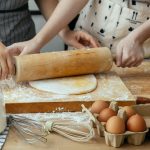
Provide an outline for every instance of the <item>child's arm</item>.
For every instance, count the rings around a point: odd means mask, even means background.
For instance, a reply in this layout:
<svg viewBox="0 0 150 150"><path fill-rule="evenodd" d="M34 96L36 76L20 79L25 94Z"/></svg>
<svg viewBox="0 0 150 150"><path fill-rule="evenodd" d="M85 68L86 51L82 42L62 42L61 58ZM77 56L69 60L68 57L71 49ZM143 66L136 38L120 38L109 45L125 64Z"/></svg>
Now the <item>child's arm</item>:
<svg viewBox="0 0 150 150"><path fill-rule="evenodd" d="M36 3L40 11L46 20L48 20L51 15L56 7L59 1L57 0L35 0Z"/></svg>
<svg viewBox="0 0 150 150"><path fill-rule="evenodd" d="M88 1L89 0L74 0L76 1L70 0L61 0L58 4L51 17L50 17L48 21L39 33L36 35L35 40L37 40L41 45L41 47L47 43L50 40L61 30L76 16L85 5Z"/></svg>
<svg viewBox="0 0 150 150"><path fill-rule="evenodd" d="M47 22L38 34L32 39L28 41L24 42L16 43L10 46L8 49L12 50L14 49L18 49L21 53L22 54L35 53L39 52L42 47L50 40L61 30L65 27L66 27L69 22L76 16L85 5L88 1L89 0L61 0L58 4L53 13Z"/></svg>
<svg viewBox="0 0 150 150"><path fill-rule="evenodd" d="M82 48L86 46L91 47L96 47L100 46L96 39L87 33L82 31L72 31L68 28L70 27L66 27L59 32L59 35L67 45L69 45L75 48ZM46 20L48 20L50 16L54 10L58 3L58 0L44 0L44 2L43 4L43 0L35 0L39 8ZM48 3L51 2L51 5Z"/></svg>
<svg viewBox="0 0 150 150"><path fill-rule="evenodd" d="M127 36L123 39L120 42L117 47L116 60L116 62L117 66L122 67L134 67L140 65L144 58L143 42L144 43L149 37L150 39L150 20L147 21L133 31Z"/></svg>

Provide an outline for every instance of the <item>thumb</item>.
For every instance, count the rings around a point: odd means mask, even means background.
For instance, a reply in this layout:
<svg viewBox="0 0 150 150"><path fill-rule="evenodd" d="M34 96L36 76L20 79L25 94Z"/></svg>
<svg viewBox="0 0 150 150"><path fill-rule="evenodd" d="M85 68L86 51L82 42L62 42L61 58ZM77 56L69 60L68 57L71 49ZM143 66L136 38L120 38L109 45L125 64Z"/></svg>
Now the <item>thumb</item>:
<svg viewBox="0 0 150 150"><path fill-rule="evenodd" d="M119 68L120 67L122 63L122 59L123 51L122 49L117 49L116 58L116 64Z"/></svg>
<svg viewBox="0 0 150 150"><path fill-rule="evenodd" d="M94 48L100 47L100 44L95 40L97 39L90 38L89 42L90 40L90 45Z"/></svg>
<svg viewBox="0 0 150 150"><path fill-rule="evenodd" d="M25 55L30 53L29 49L25 47L20 54L21 55Z"/></svg>
<svg viewBox="0 0 150 150"><path fill-rule="evenodd" d="M14 45L9 46L5 49L8 51L11 56L18 56L21 52L21 48L18 46L14 44Z"/></svg>
<svg viewBox="0 0 150 150"><path fill-rule="evenodd" d="M25 46L20 55L24 55L31 54L40 53L40 47L38 47L35 45L31 45L31 47L28 43L27 46Z"/></svg>

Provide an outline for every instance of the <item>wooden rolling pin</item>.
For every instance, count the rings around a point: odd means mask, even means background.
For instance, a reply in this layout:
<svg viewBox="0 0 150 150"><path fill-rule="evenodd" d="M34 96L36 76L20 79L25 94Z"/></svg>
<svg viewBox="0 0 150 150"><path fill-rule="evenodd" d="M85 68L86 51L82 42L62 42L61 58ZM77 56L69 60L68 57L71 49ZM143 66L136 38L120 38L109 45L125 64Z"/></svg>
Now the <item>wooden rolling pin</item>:
<svg viewBox="0 0 150 150"><path fill-rule="evenodd" d="M111 53L109 49L105 47L100 48L86 49L85 49L54 52L43 53L37 54L26 55L18 56L15 57L16 73L16 77L15 77L17 82L44 79L50 78L63 77L70 76L87 74L105 72L109 71L111 69L113 60L112 59Z"/></svg>

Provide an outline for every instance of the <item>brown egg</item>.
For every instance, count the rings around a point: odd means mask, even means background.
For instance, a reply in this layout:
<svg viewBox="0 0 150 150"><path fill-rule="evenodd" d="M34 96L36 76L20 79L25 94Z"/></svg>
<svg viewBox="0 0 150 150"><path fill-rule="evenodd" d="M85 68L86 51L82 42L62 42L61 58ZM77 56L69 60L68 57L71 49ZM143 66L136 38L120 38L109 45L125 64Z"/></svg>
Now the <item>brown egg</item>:
<svg viewBox="0 0 150 150"><path fill-rule="evenodd" d="M134 132L142 132L146 130L146 123L144 119L141 115L137 114L136 114L132 116L128 119L127 124L127 130Z"/></svg>
<svg viewBox="0 0 150 150"><path fill-rule="evenodd" d="M125 123L123 119L117 116L112 116L114 117L109 118L106 124L106 131L113 134L121 134L125 132Z"/></svg>
<svg viewBox="0 0 150 150"><path fill-rule="evenodd" d="M110 108L105 108L105 109L101 111L98 117L98 120L101 122L107 122L108 119L113 116L116 116L117 114L115 111Z"/></svg>
<svg viewBox="0 0 150 150"><path fill-rule="evenodd" d="M93 113L97 113L98 114L104 109L109 107L109 106L108 102L99 100L100 101L96 101L92 104L91 111Z"/></svg>
<svg viewBox="0 0 150 150"><path fill-rule="evenodd" d="M126 113L128 118L129 118L137 113L136 112L131 106L126 106L122 108L124 109Z"/></svg>

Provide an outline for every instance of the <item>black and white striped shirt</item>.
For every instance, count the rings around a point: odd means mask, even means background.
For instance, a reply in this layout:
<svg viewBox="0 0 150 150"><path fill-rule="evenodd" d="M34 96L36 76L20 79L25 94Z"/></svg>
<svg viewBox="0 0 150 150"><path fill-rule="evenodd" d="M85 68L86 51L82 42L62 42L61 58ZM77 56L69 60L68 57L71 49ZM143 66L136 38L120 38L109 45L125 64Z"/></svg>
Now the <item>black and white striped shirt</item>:
<svg viewBox="0 0 150 150"><path fill-rule="evenodd" d="M28 40L32 38L35 34L35 26L31 17L30 13L28 9L28 0L0 0L0 40L7 46L17 42Z"/></svg>

